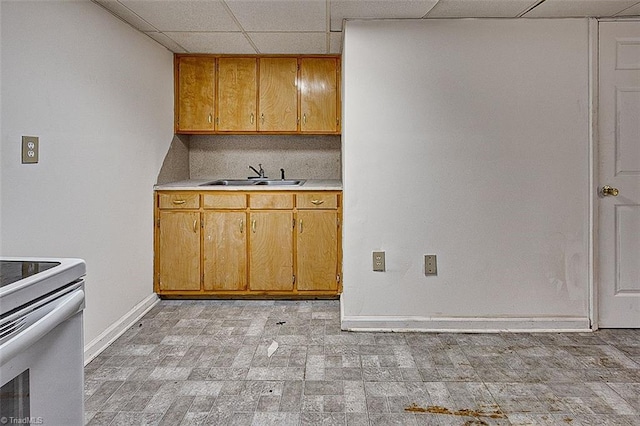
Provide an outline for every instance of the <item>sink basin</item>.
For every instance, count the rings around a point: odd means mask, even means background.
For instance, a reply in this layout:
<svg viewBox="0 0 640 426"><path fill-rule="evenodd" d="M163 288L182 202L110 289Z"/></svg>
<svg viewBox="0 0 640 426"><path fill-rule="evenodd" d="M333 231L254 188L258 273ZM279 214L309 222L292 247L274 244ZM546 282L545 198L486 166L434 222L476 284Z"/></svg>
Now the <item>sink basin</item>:
<svg viewBox="0 0 640 426"><path fill-rule="evenodd" d="M223 186L241 186L254 185L259 181L252 179L221 179L210 182L204 183L198 186L222 185Z"/></svg>
<svg viewBox="0 0 640 426"><path fill-rule="evenodd" d="M256 185L266 185L287 186L297 186L301 185L306 181L304 180L297 180L285 179L283 180L261 180L256 183Z"/></svg>
<svg viewBox="0 0 640 426"><path fill-rule="evenodd" d="M198 186L240 186L263 185L293 186L299 186L303 184L306 180L290 179L275 179L271 180L267 179L221 179L201 184Z"/></svg>

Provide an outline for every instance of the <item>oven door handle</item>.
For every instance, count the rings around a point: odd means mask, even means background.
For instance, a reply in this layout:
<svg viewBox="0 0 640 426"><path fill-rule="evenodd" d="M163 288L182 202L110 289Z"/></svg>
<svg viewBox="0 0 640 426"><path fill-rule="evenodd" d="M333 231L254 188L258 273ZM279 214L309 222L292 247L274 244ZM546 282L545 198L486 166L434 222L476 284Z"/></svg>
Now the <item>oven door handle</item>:
<svg viewBox="0 0 640 426"><path fill-rule="evenodd" d="M2 366L18 354L24 351L46 335L56 327L71 317L80 309L84 302L85 295L83 290L79 290L58 300L58 305L50 312L8 341L0 347L0 366Z"/></svg>

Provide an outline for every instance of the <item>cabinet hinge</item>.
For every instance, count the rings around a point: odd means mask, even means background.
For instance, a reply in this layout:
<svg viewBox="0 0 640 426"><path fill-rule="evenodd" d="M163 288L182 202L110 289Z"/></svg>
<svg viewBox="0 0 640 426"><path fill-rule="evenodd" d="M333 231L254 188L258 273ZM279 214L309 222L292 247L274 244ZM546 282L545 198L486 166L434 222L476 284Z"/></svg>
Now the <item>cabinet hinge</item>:
<svg viewBox="0 0 640 426"><path fill-rule="evenodd" d="M336 281L338 284L340 281L340 274L337 274Z"/></svg>
<svg viewBox="0 0 640 426"><path fill-rule="evenodd" d="M292 282L294 285L296 281L296 277L294 274L292 278Z"/></svg>
<svg viewBox="0 0 640 426"><path fill-rule="evenodd" d="M295 229L295 223L296 223L295 219L292 219L292 229Z"/></svg>
<svg viewBox="0 0 640 426"><path fill-rule="evenodd" d="M336 224L339 228L340 224L340 219L338 218L336 218Z"/></svg>
<svg viewBox="0 0 640 426"><path fill-rule="evenodd" d="M336 125L339 126L339 118L336 118Z"/></svg>
<svg viewBox="0 0 640 426"><path fill-rule="evenodd" d="M157 218L157 226L159 229L160 225L160 218Z"/></svg>

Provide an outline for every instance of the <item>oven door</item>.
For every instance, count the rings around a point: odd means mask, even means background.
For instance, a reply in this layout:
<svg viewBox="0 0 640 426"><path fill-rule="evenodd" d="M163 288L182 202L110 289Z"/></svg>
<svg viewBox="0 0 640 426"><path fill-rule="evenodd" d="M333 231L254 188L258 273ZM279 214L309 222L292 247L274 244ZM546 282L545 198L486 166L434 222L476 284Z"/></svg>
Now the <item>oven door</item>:
<svg viewBox="0 0 640 426"><path fill-rule="evenodd" d="M83 425L83 335L82 312L84 305L84 282L80 280L57 292L7 314L0 319L0 423L8 424Z"/></svg>

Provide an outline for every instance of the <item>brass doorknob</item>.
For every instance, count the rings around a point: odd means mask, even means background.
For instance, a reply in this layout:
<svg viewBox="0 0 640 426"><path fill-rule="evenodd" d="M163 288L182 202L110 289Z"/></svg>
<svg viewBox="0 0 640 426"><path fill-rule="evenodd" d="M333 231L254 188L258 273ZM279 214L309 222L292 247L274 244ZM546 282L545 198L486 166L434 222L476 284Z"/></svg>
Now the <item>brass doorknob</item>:
<svg viewBox="0 0 640 426"><path fill-rule="evenodd" d="M603 196L607 196L611 195L612 196L616 196L619 194L619 190L616 188L611 187L611 186L606 185L604 186L603 186L601 191Z"/></svg>

